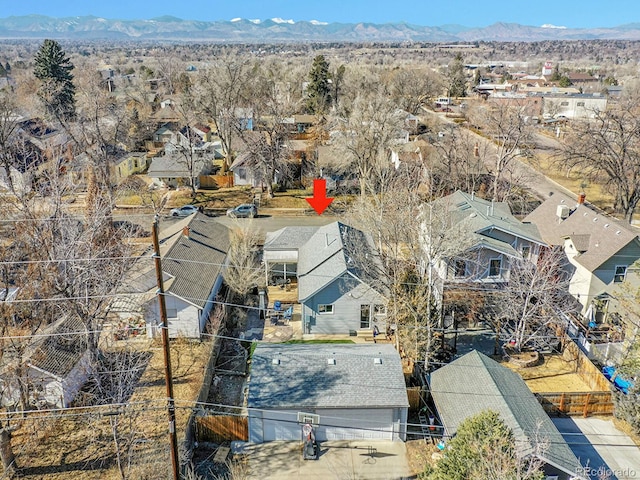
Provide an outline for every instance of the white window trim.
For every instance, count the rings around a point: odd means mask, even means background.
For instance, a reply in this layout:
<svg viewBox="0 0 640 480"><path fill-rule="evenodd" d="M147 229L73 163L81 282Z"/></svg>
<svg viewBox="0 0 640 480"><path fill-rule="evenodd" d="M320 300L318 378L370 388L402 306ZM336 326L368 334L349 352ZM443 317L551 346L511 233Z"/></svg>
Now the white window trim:
<svg viewBox="0 0 640 480"><path fill-rule="evenodd" d="M334 313L334 305L332 304L318 304L317 309L317 313L320 315L330 315ZM321 306L328 307L330 307L331 311L327 311L321 312L320 309Z"/></svg>
<svg viewBox="0 0 640 480"><path fill-rule="evenodd" d="M614 283L621 283L625 281L627 272L628 270L628 265L616 265L614 269L614 280L613 278ZM624 273L622 274L617 274L618 268L622 268L624 269ZM621 276L623 280L617 281L616 280L617 276Z"/></svg>
<svg viewBox="0 0 640 480"><path fill-rule="evenodd" d="M375 315L386 315L387 313L387 306L384 304L374 304L373 308L374 314ZM377 308L375 308L379 306L382 307L381 311L377 311Z"/></svg>
<svg viewBox="0 0 640 480"><path fill-rule="evenodd" d="M502 258L500 257L493 257L489 259L488 272L488 277L491 278L500 278L502 273ZM500 265L498 269L498 273L496 275L492 275L491 272L491 265L494 260L498 260L500 263Z"/></svg>

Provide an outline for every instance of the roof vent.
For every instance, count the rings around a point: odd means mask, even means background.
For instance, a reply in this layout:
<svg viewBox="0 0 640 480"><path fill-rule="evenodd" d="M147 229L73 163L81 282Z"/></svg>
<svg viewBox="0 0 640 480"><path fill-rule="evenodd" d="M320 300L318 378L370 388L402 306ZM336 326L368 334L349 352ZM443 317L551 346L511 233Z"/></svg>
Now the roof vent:
<svg viewBox="0 0 640 480"><path fill-rule="evenodd" d="M327 360L327 364L330 365L336 365L336 359L334 358L328 358Z"/></svg>
<svg viewBox="0 0 640 480"><path fill-rule="evenodd" d="M382 364L382 358L378 357L375 357L374 360L374 364Z"/></svg>
<svg viewBox="0 0 640 480"><path fill-rule="evenodd" d="M597 222L598 221L598 217L595 217L593 220L593 222Z"/></svg>
<svg viewBox="0 0 640 480"><path fill-rule="evenodd" d="M281 363L280 359L276 358L273 358L272 360L272 364L275 365L279 365Z"/></svg>
<svg viewBox="0 0 640 480"><path fill-rule="evenodd" d="M616 233L616 235L620 235L621 234L621 230L617 230Z"/></svg>
<svg viewBox="0 0 640 480"><path fill-rule="evenodd" d="M604 228L609 228L610 227L610 223L609 225L608 223L604 225Z"/></svg>

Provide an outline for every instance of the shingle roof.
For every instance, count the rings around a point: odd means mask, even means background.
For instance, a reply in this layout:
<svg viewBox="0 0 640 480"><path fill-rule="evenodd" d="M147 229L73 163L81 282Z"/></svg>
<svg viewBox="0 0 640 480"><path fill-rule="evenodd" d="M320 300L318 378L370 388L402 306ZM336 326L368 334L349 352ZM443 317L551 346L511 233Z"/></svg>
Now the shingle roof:
<svg viewBox="0 0 640 480"><path fill-rule="evenodd" d="M217 221L202 214L198 213L191 217L188 226L190 230L188 238L183 235L181 231L168 240L173 244L162 259L162 268L164 273L171 275L173 279L166 291L202 308L205 304L215 282L222 270L229 248L230 240L229 229Z"/></svg>
<svg viewBox="0 0 640 480"><path fill-rule="evenodd" d="M552 245L564 245L564 238L570 238L574 243L576 249L582 253L574 258L579 263L592 272L630 243L638 240L637 233L629 225L609 216L597 213L584 204L577 204L576 200L561 193L555 193L527 216L524 220L536 224L545 242ZM560 205L570 207L570 215L562 221L556 213ZM631 259L628 263L631 263L637 259Z"/></svg>
<svg viewBox="0 0 640 480"><path fill-rule="evenodd" d="M300 301L305 300L331 283L342 275L348 274L373 287L376 282L371 276L372 270L379 262L379 257L374 247L370 235L340 222L333 222L317 229L304 245L299 248L298 263L298 296ZM362 266L365 260L370 267Z"/></svg>
<svg viewBox="0 0 640 480"><path fill-rule="evenodd" d="M151 160L147 175L151 178L189 178L191 174L186 160L176 155L167 154L163 156L155 157ZM194 167L193 172L196 176L212 164L211 158L194 158L193 163Z"/></svg>
<svg viewBox="0 0 640 480"><path fill-rule="evenodd" d="M75 334L75 332L85 331L87 327L76 317L62 319L44 330L42 334L56 334L40 337L25 350L25 360L30 365L58 377L63 378L75 367L87 350L88 346L87 336Z"/></svg>
<svg viewBox="0 0 640 480"><path fill-rule="evenodd" d="M315 234L318 229L318 226L289 226L276 231L267 233L264 245L264 250L291 250L298 249L303 245Z"/></svg>
<svg viewBox="0 0 640 480"><path fill-rule="evenodd" d="M433 372L430 381L431 393L447 435L453 436L462 422L467 418L486 410L496 411L513 432L522 454L532 453L530 439L539 433L541 437L547 437L553 446L543 454L545 461L568 472L575 473L580 466L579 462L535 397L520 376L515 372L501 365L485 355L474 350Z"/></svg>
<svg viewBox="0 0 640 480"><path fill-rule="evenodd" d="M408 407L408 401L400 357L391 344L259 344L253 354L248 399L248 408L293 409L316 408L353 408ZM327 359L335 359L335 364L329 364ZM375 358L381 359L381 363L375 363Z"/></svg>
<svg viewBox="0 0 640 480"><path fill-rule="evenodd" d="M434 204L444 205L451 215L451 222L455 224L465 222L469 231L477 237L477 243L487 238L486 233L496 229L539 244L545 243L536 226L531 223L522 222L512 215L510 208L506 202L492 202L458 190L451 195L435 200Z"/></svg>

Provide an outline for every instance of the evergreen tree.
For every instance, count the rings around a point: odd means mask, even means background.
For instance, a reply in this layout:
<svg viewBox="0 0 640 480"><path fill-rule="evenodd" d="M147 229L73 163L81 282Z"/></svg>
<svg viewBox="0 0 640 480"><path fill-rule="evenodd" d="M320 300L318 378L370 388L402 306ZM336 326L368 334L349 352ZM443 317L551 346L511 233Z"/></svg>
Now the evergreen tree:
<svg viewBox="0 0 640 480"><path fill-rule="evenodd" d="M0 77L5 77L7 76L7 72L6 70L0 62Z"/></svg>
<svg viewBox="0 0 640 480"><path fill-rule="evenodd" d="M466 96L466 77L464 71L464 66L462 56L458 53L451 64L448 69L449 82L448 97L462 97Z"/></svg>
<svg viewBox="0 0 640 480"><path fill-rule="evenodd" d="M435 471L428 472L426 476L429 480L492 480L496 479L507 480L540 480L545 477L540 469L541 463L533 457L520 458L516 450L516 441L513 433L496 412L490 411L484 411L476 415L468 418L461 423L454 438L450 441L442 459L438 463Z"/></svg>
<svg viewBox="0 0 640 480"><path fill-rule="evenodd" d="M308 111L314 114L324 114L331 103L331 94L329 82L329 64L323 55L319 55L314 58L309 75L309 83L307 87L307 107Z"/></svg>
<svg viewBox="0 0 640 480"><path fill-rule="evenodd" d="M57 41L46 39L35 56L34 75L41 83L38 93L46 108L48 113L57 118L68 120L75 116L75 87L73 83L73 76L71 72L74 67Z"/></svg>
<svg viewBox="0 0 640 480"><path fill-rule="evenodd" d="M9 73L11 72L11 67L9 63L10 62L6 62L4 67L6 72Z"/></svg>

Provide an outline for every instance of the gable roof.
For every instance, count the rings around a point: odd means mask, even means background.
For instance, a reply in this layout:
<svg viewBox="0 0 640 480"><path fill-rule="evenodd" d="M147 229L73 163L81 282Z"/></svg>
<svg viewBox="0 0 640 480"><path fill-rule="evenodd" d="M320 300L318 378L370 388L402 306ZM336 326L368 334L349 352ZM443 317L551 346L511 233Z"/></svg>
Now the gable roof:
<svg viewBox="0 0 640 480"><path fill-rule="evenodd" d="M574 260L592 272L630 243L638 240L637 233L629 225L609 216L598 213L593 210L583 203L578 204L576 200L561 193L555 193L528 215L524 220L536 224L544 240L550 245L563 245L566 238L570 239L580 253ZM557 214L559 206L569 207L569 216L563 220ZM630 259L629 264L637 259Z"/></svg>
<svg viewBox="0 0 640 480"><path fill-rule="evenodd" d="M267 232L264 245L264 250L293 250L298 249L304 245L317 231L319 227L315 226L288 226L273 232Z"/></svg>
<svg viewBox="0 0 640 480"><path fill-rule="evenodd" d="M509 243L490 238L485 233L495 229L538 244L545 245L536 225L526 222L522 222L512 215L509 205L505 202L492 202L458 190L452 194L435 200L432 204L444 206L451 216L451 224L464 224L469 233L475 236L475 247L484 246L501 251L506 254L513 256L518 254Z"/></svg>
<svg viewBox="0 0 640 480"><path fill-rule="evenodd" d="M162 266L163 272L173 277L165 291L199 307L203 308L214 285L223 268L229 248L230 242L229 228L199 212L190 217L188 222L189 236L185 236L182 230L166 240L172 245L162 259Z"/></svg>
<svg viewBox="0 0 640 480"><path fill-rule="evenodd" d="M379 263L379 258L370 235L340 222L333 222L317 229L299 249L297 270L298 276L298 300L303 301L324 288L338 278L346 274L371 286L375 283L370 273L371 267L376 268ZM369 267L364 266L365 259Z"/></svg>
<svg viewBox="0 0 640 480"><path fill-rule="evenodd" d="M252 357L251 376L249 381L248 408L291 409L326 408L370 408L409 407L400 356L391 344L306 344L261 344L256 347ZM327 359L335 359L335 364L329 364ZM380 363L375 363L374 358L382 359Z"/></svg>
<svg viewBox="0 0 640 480"><path fill-rule="evenodd" d="M150 165L148 169L147 176L151 178L188 178L192 176L186 160L178 155L167 154L163 156L153 157ZM210 158L201 157L193 159L194 165L193 171L196 176L200 173L204 171L207 166L212 166L212 162Z"/></svg>
<svg viewBox="0 0 640 480"><path fill-rule="evenodd" d="M222 270L229 248L229 229L214 219L200 213L196 213L180 220L168 220L163 224L159 234L163 279L165 283L165 292L175 295L199 307L204 306L211 290ZM153 249L149 249L144 255L137 259L118 289L119 294L111 304L110 310L114 312L142 312L144 304L156 298L157 282L153 257ZM183 236L184 227L189 227L189 239Z"/></svg>
<svg viewBox="0 0 640 480"><path fill-rule="evenodd" d="M87 335L76 333L86 331L86 327L78 317L63 318L63 319L45 328L32 344L26 350L24 356L27 363L31 366L48 373L60 379L65 378L78 363L87 350L88 346Z"/></svg>
<svg viewBox="0 0 640 480"><path fill-rule="evenodd" d="M464 420L485 410L495 411L512 431L521 454L526 455L533 452L530 440L538 434L548 439L552 446L540 457L546 462L568 473L576 474L581 465L558 430L543 409L520 375L479 352L475 350L432 372L430 381L431 393L447 435L453 436Z"/></svg>

